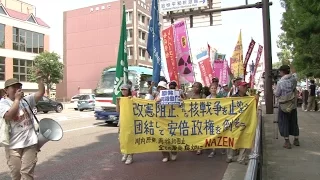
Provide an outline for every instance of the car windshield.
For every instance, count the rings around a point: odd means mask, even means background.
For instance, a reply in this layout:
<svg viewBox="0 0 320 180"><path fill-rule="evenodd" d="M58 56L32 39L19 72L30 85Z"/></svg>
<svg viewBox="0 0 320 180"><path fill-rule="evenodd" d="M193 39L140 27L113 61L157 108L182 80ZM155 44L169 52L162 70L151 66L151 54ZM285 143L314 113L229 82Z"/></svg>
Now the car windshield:
<svg viewBox="0 0 320 180"><path fill-rule="evenodd" d="M72 99L79 99L81 97L79 96L76 96L72 97Z"/></svg>
<svg viewBox="0 0 320 180"><path fill-rule="evenodd" d="M90 99L90 96L88 95L81 95L79 99L80 100L86 100Z"/></svg>

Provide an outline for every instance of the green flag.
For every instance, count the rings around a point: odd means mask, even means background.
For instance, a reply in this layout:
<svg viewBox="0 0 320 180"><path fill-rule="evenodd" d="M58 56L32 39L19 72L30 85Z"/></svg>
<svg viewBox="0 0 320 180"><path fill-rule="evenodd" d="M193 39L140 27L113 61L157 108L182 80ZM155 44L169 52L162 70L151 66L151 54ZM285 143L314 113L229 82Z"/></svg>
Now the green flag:
<svg viewBox="0 0 320 180"><path fill-rule="evenodd" d="M122 85L127 83L128 79L128 69L127 50L127 37L126 20L126 16L125 5L123 5L123 11L122 20L121 31L119 47L118 52L117 62L116 71L116 75L114 83L113 102L115 105L116 103L116 99L121 96L121 87Z"/></svg>

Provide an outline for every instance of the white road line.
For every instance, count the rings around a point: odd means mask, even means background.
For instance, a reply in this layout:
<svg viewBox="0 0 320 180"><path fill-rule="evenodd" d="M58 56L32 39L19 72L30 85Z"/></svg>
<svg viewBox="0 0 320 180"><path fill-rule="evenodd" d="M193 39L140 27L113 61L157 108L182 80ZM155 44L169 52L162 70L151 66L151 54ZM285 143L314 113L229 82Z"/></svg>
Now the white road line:
<svg viewBox="0 0 320 180"><path fill-rule="evenodd" d="M78 128L67 130L63 131L64 133L69 132L76 131L84 129L86 129L99 126L104 125L108 124L107 123L103 123L101 124L89 126Z"/></svg>

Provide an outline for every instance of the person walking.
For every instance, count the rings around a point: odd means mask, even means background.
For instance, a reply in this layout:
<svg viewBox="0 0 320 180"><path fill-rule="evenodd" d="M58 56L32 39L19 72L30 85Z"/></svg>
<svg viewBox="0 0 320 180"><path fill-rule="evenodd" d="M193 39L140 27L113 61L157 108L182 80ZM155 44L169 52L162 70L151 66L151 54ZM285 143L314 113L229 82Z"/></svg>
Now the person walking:
<svg viewBox="0 0 320 180"><path fill-rule="evenodd" d="M220 98L223 97L219 94L218 93L218 84L214 83L212 83L209 88L209 90L211 94L205 98L208 99L216 98ZM208 156L210 158L214 157L214 156L216 153L214 147Z"/></svg>
<svg viewBox="0 0 320 180"><path fill-rule="evenodd" d="M293 144L296 146L300 146L299 139L299 130L297 112L297 108L296 91L297 81L294 76L290 74L290 68L288 65L284 65L279 68L281 78L278 83L274 93L277 98L279 102L278 115L278 123L280 135L284 138L285 142L283 147L287 149L291 149L291 145L290 141L289 136L294 136Z"/></svg>
<svg viewBox="0 0 320 180"><path fill-rule="evenodd" d="M240 82L238 83L237 84L237 89L238 89L236 94L232 95L231 97L243 97L248 96L247 93L248 87L248 83L244 82ZM248 149L241 148L239 149L239 153L238 160L237 158L238 163L246 165L247 164L248 154ZM227 148L227 158L226 162L228 163L231 163L233 160L234 155L235 157L235 150L229 148L228 150Z"/></svg>
<svg viewBox="0 0 320 180"><path fill-rule="evenodd" d="M44 96L45 92L45 87L42 78L38 76L37 80L38 84L38 91L35 93L24 97L24 94L22 90L22 83L20 83L18 79L14 78L9 79L5 81L5 92L8 97L1 99L0 104L0 113L2 120L9 122L10 126L10 136L9 145L5 147L5 151L7 162L12 180L34 180L34 172L36 165L37 161L37 157L39 150L38 145L38 138L34 122L33 114L30 109L34 108L40 99Z"/></svg>
<svg viewBox="0 0 320 180"><path fill-rule="evenodd" d="M315 111L316 105L316 98L315 100L316 92L316 87L315 82L314 80L310 80L311 85L309 87L308 93L309 91L308 102L307 109L304 111Z"/></svg>
<svg viewBox="0 0 320 180"><path fill-rule="evenodd" d="M131 88L132 86L128 84L123 84L121 87L121 97L132 97L132 93ZM121 161L124 162L125 162L126 165L128 165L132 163L133 163L133 154L123 154L122 157ZM117 98L116 110L120 115L120 98ZM118 132L120 136L120 120L118 124L119 129Z"/></svg>

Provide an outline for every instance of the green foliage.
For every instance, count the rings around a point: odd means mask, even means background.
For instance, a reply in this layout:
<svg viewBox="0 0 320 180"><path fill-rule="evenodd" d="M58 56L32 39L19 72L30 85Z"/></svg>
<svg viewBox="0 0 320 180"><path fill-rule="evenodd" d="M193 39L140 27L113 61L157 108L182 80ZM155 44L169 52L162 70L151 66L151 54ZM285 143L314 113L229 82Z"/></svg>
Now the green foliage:
<svg viewBox="0 0 320 180"><path fill-rule="evenodd" d="M283 65L283 63L279 61L272 64L272 69L276 69L280 68L281 65Z"/></svg>
<svg viewBox="0 0 320 180"><path fill-rule="evenodd" d="M47 87L47 94L49 94L49 90L50 90L53 84L56 84L60 82L63 78L63 72L64 64L59 61L60 57L57 53L52 52L48 52L46 51L36 56L34 60L34 65L31 69L30 75L29 78L31 81L36 82L37 77L41 76L45 83Z"/></svg>
<svg viewBox="0 0 320 180"><path fill-rule="evenodd" d="M281 0L281 4L285 9L281 23L282 23L282 30L285 32L279 36L278 47L283 50L279 55L279 59L282 58L281 60L291 57L293 60L293 64L296 70L300 75L305 76L312 76L316 77L320 76L320 20L320 4L318 0Z"/></svg>

